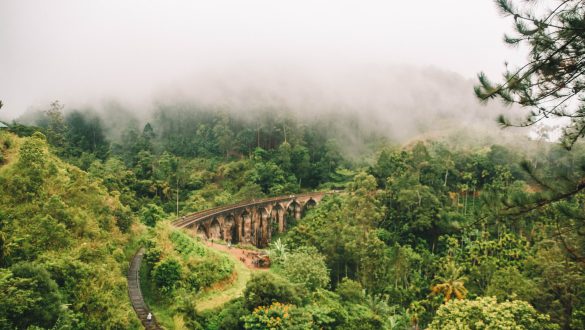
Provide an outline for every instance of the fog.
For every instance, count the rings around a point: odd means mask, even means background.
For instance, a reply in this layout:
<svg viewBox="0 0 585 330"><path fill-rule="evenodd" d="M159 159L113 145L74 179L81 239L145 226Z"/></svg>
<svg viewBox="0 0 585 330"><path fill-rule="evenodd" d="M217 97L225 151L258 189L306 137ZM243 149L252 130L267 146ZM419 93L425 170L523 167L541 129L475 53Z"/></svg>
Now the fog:
<svg viewBox="0 0 585 330"><path fill-rule="evenodd" d="M504 60L521 63L522 50L505 48L501 36L510 29L510 22L500 17L492 1L302 1L227 1L58 1L4 0L0 4L0 98L6 105L0 112L0 118L14 119L29 111L47 108L51 100L60 100L69 109L80 107L104 108L113 102L145 119L161 103L190 102L194 104L226 108L244 115L249 109L266 108L291 111L305 117L331 113L357 114L378 130L388 132L389 136L403 139L430 130L456 124L491 123L498 113L508 111L494 104L487 108L479 105L472 93L475 74L482 70L496 78L503 69Z"/></svg>

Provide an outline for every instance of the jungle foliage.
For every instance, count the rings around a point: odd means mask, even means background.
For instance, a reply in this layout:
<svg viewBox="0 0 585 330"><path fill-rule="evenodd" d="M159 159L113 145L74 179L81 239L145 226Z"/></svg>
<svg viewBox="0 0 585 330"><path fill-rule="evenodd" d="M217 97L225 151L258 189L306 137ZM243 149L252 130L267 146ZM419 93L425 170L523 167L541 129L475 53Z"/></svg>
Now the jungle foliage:
<svg viewBox="0 0 585 330"><path fill-rule="evenodd" d="M142 236L146 248L144 276L153 299L168 304L175 328L228 329L296 328L309 329L391 329L448 327L455 322L463 327L484 322L521 328L581 329L585 323L585 298L583 219L584 195L577 193L539 205L547 190L545 178L567 185L584 171L584 146L577 142L570 152L554 144L525 139L522 153L512 146L492 143L468 147L438 139L399 147L372 136L364 136L365 162L347 156L333 132L322 130L319 123L305 123L269 114L259 124L222 112L166 108L140 129L131 120L116 138L107 128L107 119L82 110L75 120L57 110L53 124L39 122L39 127L11 126L23 138L4 132L0 140L1 164L1 255L0 292L8 303L0 305L1 320L9 329L36 326L47 328L99 328L96 322L106 322L110 328L130 328L137 325L125 295L124 272L129 255L122 249L131 237ZM172 229L166 220L186 213L252 198L344 186L344 192L328 196L316 207L305 211L304 219L288 224L289 230L271 245L274 269L251 277L243 296L212 312L197 312L196 295L207 288L229 284L234 274L232 261L212 252L190 234ZM73 136L91 131L87 123L104 130L73 143Z"/></svg>

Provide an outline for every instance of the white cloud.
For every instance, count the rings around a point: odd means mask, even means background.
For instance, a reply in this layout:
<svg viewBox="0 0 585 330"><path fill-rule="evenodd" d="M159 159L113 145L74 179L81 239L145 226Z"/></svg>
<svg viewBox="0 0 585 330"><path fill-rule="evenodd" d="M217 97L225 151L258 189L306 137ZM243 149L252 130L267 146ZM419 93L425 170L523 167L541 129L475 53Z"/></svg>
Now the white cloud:
<svg viewBox="0 0 585 330"><path fill-rule="evenodd" d="M277 1L273 0L139 1L102 0L98 1L62 0L3 0L0 5L0 97L6 105L5 111L14 115L21 113L29 106L47 104L49 100L60 99L65 103L90 102L106 98L117 98L124 102L147 103L162 90L173 88L201 73L230 76L230 68L249 67L249 81L254 81L255 70L270 71L272 75L293 70L308 74L294 79L310 79L313 70L332 72L332 68L397 65L433 66L471 78L482 69L495 76L500 73L504 59L519 59L519 51L506 49L501 40L502 35L509 27L509 22L499 17L492 1L459 1L453 0L427 1ZM184 85L179 89L186 90L189 85Z"/></svg>

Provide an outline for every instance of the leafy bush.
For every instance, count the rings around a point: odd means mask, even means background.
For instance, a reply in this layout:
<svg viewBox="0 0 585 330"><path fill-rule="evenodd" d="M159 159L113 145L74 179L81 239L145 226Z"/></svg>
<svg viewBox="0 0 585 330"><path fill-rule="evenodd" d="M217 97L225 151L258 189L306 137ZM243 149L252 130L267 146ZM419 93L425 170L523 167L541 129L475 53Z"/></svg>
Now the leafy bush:
<svg viewBox="0 0 585 330"><path fill-rule="evenodd" d="M203 257L207 254L207 248L202 244L198 242L181 231L175 230L170 234L170 238L173 243L175 251L177 251L183 258L187 258L192 255L195 255Z"/></svg>
<svg viewBox="0 0 585 330"><path fill-rule="evenodd" d="M291 317L289 310L293 307L291 305L283 304L278 302L274 302L269 306L260 306L254 309L253 313L244 317L245 323L245 329L255 330L274 329L290 329Z"/></svg>
<svg viewBox="0 0 585 330"><path fill-rule="evenodd" d="M474 300L453 300L439 308L436 315L428 328L429 330L472 329L542 329L559 329L558 325L554 325L550 323L548 315L538 313L531 305L526 302L518 300L498 303L495 297L481 297Z"/></svg>
<svg viewBox="0 0 585 330"><path fill-rule="evenodd" d="M218 313L214 312L210 312L207 316L208 323L207 323L205 328L210 330L237 329L244 329L244 316L249 315L251 312L244 307L244 302L242 298L238 298L230 302L223 306L222 310Z"/></svg>
<svg viewBox="0 0 585 330"><path fill-rule="evenodd" d="M156 224L158 222L166 217L164 210L156 204L148 204L144 206L140 211L140 215L141 221L145 224L150 227L154 227Z"/></svg>
<svg viewBox="0 0 585 330"><path fill-rule="evenodd" d="M279 302L285 304L292 304L299 305L303 302L302 298L304 294L303 290L297 286L282 278L267 272L261 272L263 273L254 274L248 283L244 292L244 304L247 309L251 311L260 306L268 306L275 302Z"/></svg>
<svg viewBox="0 0 585 330"><path fill-rule="evenodd" d="M23 263L15 265L11 269L11 273L4 270L1 274L0 283L0 296L2 296L3 307L9 310L0 311L0 325L3 319L8 320L18 328L26 328L33 325L46 326L52 326L58 319L61 306L61 297L57 285L45 268L39 265L28 263Z"/></svg>
<svg viewBox="0 0 585 330"><path fill-rule="evenodd" d="M291 282L304 285L308 290L313 291L319 288L326 288L330 281L328 269L327 269L324 256L319 253L314 249L304 249L294 253L290 253L284 261L282 272Z"/></svg>
<svg viewBox="0 0 585 330"><path fill-rule="evenodd" d="M340 297L340 296L332 292L324 290L317 290L313 295L311 304L306 306L305 309L310 313L315 324L320 329L342 329L347 328L347 322L349 318L349 314L343 303L346 303Z"/></svg>
<svg viewBox="0 0 585 330"><path fill-rule="evenodd" d="M156 285L164 291L172 291L177 285L181 279L182 271L181 265L178 260L172 258L168 258L156 264L153 270L153 277Z"/></svg>
<svg viewBox="0 0 585 330"><path fill-rule="evenodd" d="M114 214L116 219L116 224L119 229L122 233L128 233L130 230L131 226L133 222L133 219L129 213L120 210L116 210Z"/></svg>
<svg viewBox="0 0 585 330"><path fill-rule="evenodd" d="M163 256L163 251L160 246L158 246L156 241L155 239L145 240L145 245L146 249L144 254L144 258L150 267L151 268L153 268L155 264L162 260Z"/></svg>
<svg viewBox="0 0 585 330"><path fill-rule="evenodd" d="M2 139L2 148L5 149L10 149L13 145L13 140L9 134L4 133L0 132L0 136Z"/></svg>
<svg viewBox="0 0 585 330"><path fill-rule="evenodd" d="M493 275L487 288L486 293L489 296L496 296L500 302L508 299L517 299L527 301L532 301L535 297L539 295L540 289L533 281L527 278L514 267L509 267L496 271Z"/></svg>
<svg viewBox="0 0 585 330"><path fill-rule="evenodd" d="M285 243L284 244L280 238L278 238L278 239L271 243L270 245L270 249L269 253L271 261L276 264L281 264L286 260L288 253L288 248ZM278 228L273 228L274 231Z"/></svg>
<svg viewBox="0 0 585 330"><path fill-rule="evenodd" d="M192 288L196 290L202 289L210 286L215 283L226 279L231 276L234 266L232 261L225 257L214 253L202 258L192 258L188 261L187 266L189 270L189 274L187 281Z"/></svg>
<svg viewBox="0 0 585 330"><path fill-rule="evenodd" d="M352 280L348 278L343 278L336 289L336 291L339 295L343 301L353 303L361 303L365 300L365 296L363 288L359 282Z"/></svg>

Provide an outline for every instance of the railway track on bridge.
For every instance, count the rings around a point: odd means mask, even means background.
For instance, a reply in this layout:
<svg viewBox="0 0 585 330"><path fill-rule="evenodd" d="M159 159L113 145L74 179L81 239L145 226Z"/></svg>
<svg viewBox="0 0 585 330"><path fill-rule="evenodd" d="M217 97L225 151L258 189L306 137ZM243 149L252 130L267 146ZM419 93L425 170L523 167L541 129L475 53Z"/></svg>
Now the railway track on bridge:
<svg viewBox="0 0 585 330"><path fill-rule="evenodd" d="M330 192L316 192L294 195L290 195L267 198L249 200L238 203L205 210L193 213L179 218L172 222L173 226L180 228L186 228L198 222L204 221L221 214L245 208L261 206L270 203L275 203L288 200L307 199L315 197L321 197L325 195L335 193L335 191ZM163 329L158 324L153 313L151 321L147 320L147 315L151 312L144 300L140 286L140 269L141 263L144 253L144 247L141 247L136 253L131 261L127 277L128 283L128 293L133 307L138 317L146 329Z"/></svg>
<svg viewBox="0 0 585 330"><path fill-rule="evenodd" d="M314 192L302 194L281 196L261 199L247 200L236 204L232 204L197 212L188 215L176 220L172 223L175 227L184 228L192 224L223 213L243 208L257 206L272 202L279 202L279 201L324 195L334 193L332 192Z"/></svg>

